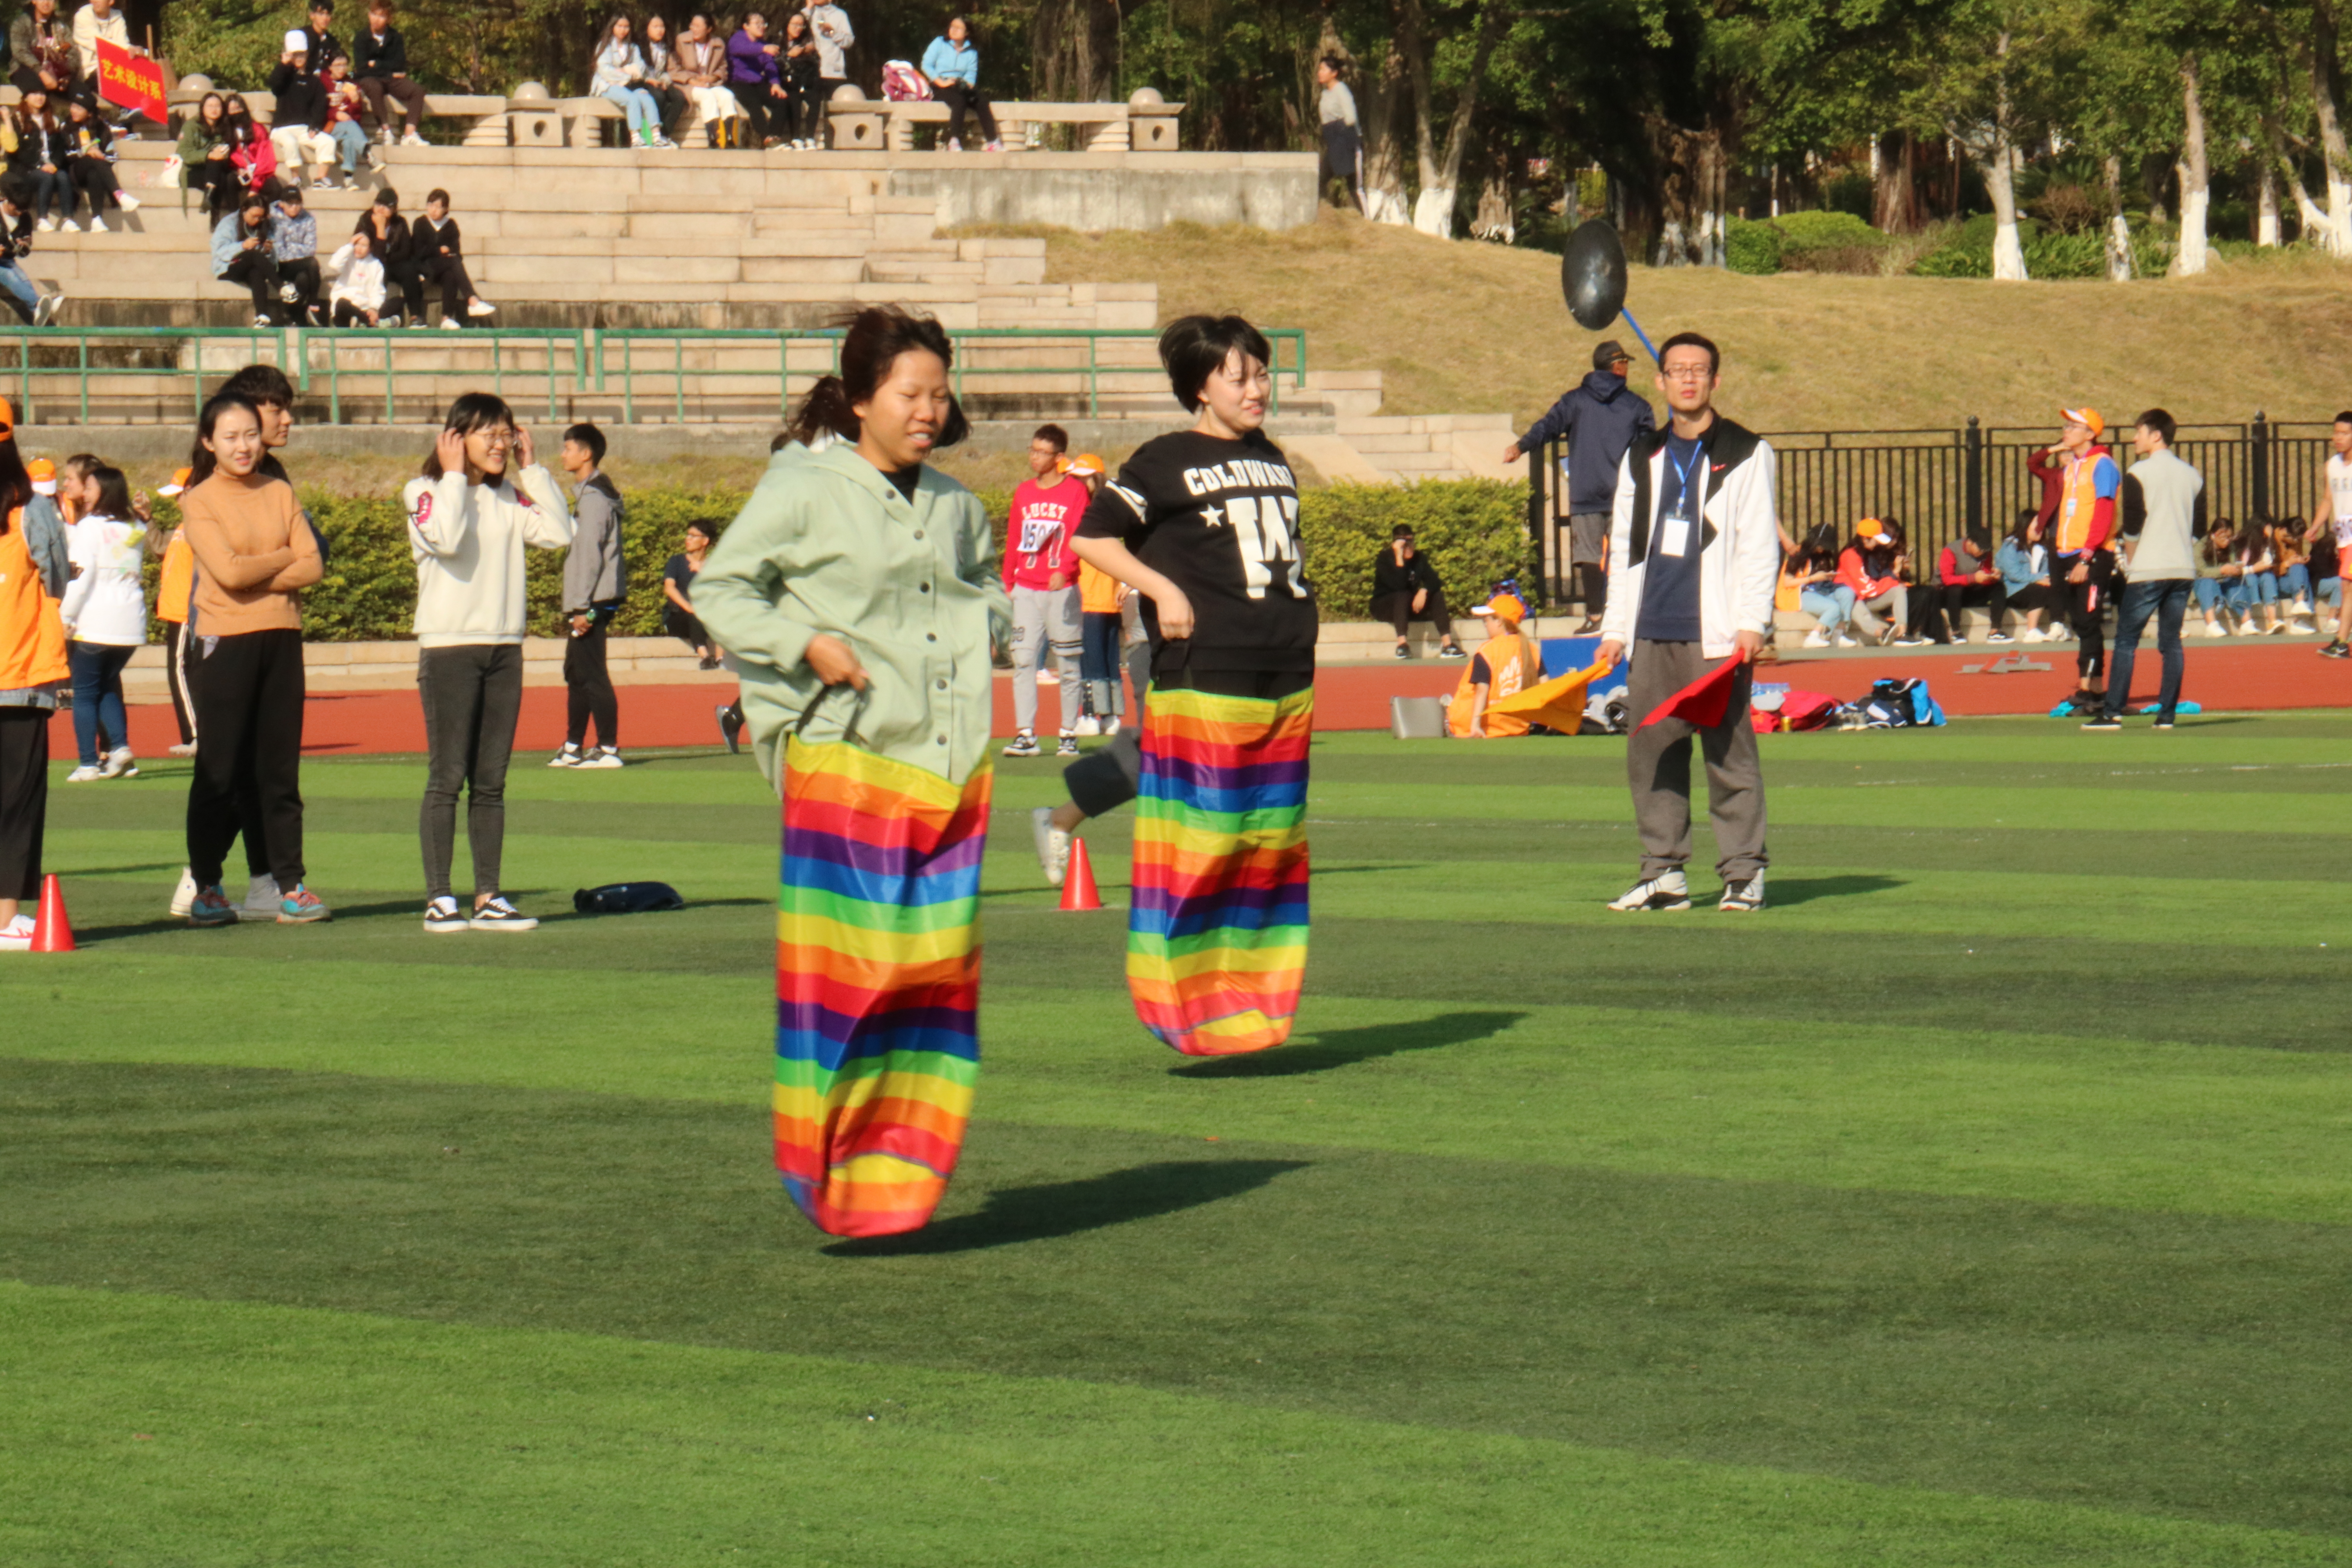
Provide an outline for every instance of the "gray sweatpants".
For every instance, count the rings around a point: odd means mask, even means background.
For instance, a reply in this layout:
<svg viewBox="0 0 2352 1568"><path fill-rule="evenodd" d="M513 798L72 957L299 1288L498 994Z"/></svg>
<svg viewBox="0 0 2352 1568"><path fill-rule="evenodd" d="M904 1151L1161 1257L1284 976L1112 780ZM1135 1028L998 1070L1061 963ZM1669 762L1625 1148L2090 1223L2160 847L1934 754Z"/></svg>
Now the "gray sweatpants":
<svg viewBox="0 0 2352 1568"><path fill-rule="evenodd" d="M1745 880L1766 868L1766 805L1758 744L1748 711L1753 667L1740 668L1721 724L1704 730L1678 718L1635 729L1627 741L1628 775L1643 855L1640 874L1645 879L1685 866L1691 856L1691 743L1696 734L1703 752L1709 793L1709 816L1719 852L1717 869L1727 883ZM1700 643L1634 641L1628 673L1628 705L1635 725L1718 662L1705 658Z"/></svg>
<svg viewBox="0 0 2352 1568"><path fill-rule="evenodd" d="M1064 770L1063 777L1073 802L1087 818L1100 816L1133 800L1139 792L1141 740L1145 723L1150 672L1150 644L1139 640L1126 648L1125 665L1136 695L1136 709L1108 746L1097 749Z"/></svg>
<svg viewBox="0 0 2352 1568"><path fill-rule="evenodd" d="M1038 700L1037 674L1049 647L1059 680L1060 732L1074 732L1082 710L1080 592L1074 584L1060 591L1016 587L1012 591L1013 631L1013 698L1017 730L1034 733Z"/></svg>
<svg viewBox="0 0 2352 1568"><path fill-rule="evenodd" d="M476 894L499 893L503 844L503 794L523 689L522 648L518 645L466 645L420 650L418 679L428 742L427 780L420 814L420 833L428 899L450 895L457 799L462 786L467 797L467 831Z"/></svg>

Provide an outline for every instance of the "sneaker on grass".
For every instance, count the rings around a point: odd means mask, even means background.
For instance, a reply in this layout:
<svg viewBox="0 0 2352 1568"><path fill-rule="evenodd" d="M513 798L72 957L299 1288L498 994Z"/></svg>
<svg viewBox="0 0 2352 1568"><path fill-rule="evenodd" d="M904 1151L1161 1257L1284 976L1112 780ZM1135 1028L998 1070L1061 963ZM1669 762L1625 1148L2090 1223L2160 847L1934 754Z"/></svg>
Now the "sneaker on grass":
<svg viewBox="0 0 2352 1568"><path fill-rule="evenodd" d="M283 901L279 888L273 876L249 877L248 890L242 904L238 908L239 919L251 921L274 921L279 917Z"/></svg>
<svg viewBox="0 0 2352 1568"><path fill-rule="evenodd" d="M1002 754L1006 757L1022 758L1040 756L1040 749L1033 732L1026 731L1018 731L1011 742L1003 749Z"/></svg>
<svg viewBox="0 0 2352 1568"><path fill-rule="evenodd" d="M1717 907L1721 912L1756 912L1765 908L1765 875L1759 871L1748 879L1727 884Z"/></svg>
<svg viewBox="0 0 2352 1568"><path fill-rule="evenodd" d="M210 887L198 889L187 912L187 918L191 926L201 927L225 926L237 923L238 914L236 907L229 903L222 888L216 884Z"/></svg>
<svg viewBox="0 0 2352 1568"><path fill-rule="evenodd" d="M2101 712L2083 721L2079 727L2082 731L2097 732L2120 731L2123 727L2119 717Z"/></svg>
<svg viewBox="0 0 2352 1568"><path fill-rule="evenodd" d="M298 884L292 891L281 900L277 922L297 924L324 921L331 918L328 906L302 884Z"/></svg>
<svg viewBox="0 0 2352 1568"><path fill-rule="evenodd" d="M423 920L423 929L429 933L444 934L463 931L468 929L467 919L454 897L445 895L433 898L428 903Z"/></svg>
<svg viewBox="0 0 2352 1568"><path fill-rule="evenodd" d="M467 923L469 929L474 931L520 932L536 929L539 921L520 912L501 895L494 895L474 910Z"/></svg>
<svg viewBox="0 0 2352 1568"><path fill-rule="evenodd" d="M581 747L567 741L547 765L552 768L574 768L582 766L586 760Z"/></svg>
<svg viewBox="0 0 2352 1568"><path fill-rule="evenodd" d="M742 722L736 718L733 704L717 706L715 712L719 731L730 755L740 754Z"/></svg>
<svg viewBox="0 0 2352 1568"><path fill-rule="evenodd" d="M84 764L75 768L68 774L65 782L74 784L101 781L108 776L98 764Z"/></svg>
<svg viewBox="0 0 2352 1568"><path fill-rule="evenodd" d="M20 911L4 924L0 924L0 952L28 952L37 929L35 920Z"/></svg>
<svg viewBox="0 0 2352 1568"><path fill-rule="evenodd" d="M102 766L103 776L110 779L125 779L138 776L139 772L132 751L126 745L117 747L108 753Z"/></svg>
<svg viewBox="0 0 2352 1568"><path fill-rule="evenodd" d="M1053 824L1054 807L1038 807L1032 810L1033 836L1040 860L1041 868L1050 885L1058 888L1063 886L1070 856L1071 835Z"/></svg>
<svg viewBox="0 0 2352 1568"><path fill-rule="evenodd" d="M1643 912L1684 910L1691 908L1685 874L1676 868L1638 882L1623 895L1608 904L1606 908L1618 912Z"/></svg>
<svg viewBox="0 0 2352 1568"><path fill-rule="evenodd" d="M184 868L169 903L169 913L174 917L186 917L197 895L198 889L191 870Z"/></svg>
<svg viewBox="0 0 2352 1568"><path fill-rule="evenodd" d="M583 752L577 765L583 769L617 769L625 765L621 754L615 747L601 746L591 752Z"/></svg>
<svg viewBox="0 0 2352 1568"><path fill-rule="evenodd" d="M1058 736L1055 755L1059 758L1076 758L1081 753L1075 733L1064 733Z"/></svg>

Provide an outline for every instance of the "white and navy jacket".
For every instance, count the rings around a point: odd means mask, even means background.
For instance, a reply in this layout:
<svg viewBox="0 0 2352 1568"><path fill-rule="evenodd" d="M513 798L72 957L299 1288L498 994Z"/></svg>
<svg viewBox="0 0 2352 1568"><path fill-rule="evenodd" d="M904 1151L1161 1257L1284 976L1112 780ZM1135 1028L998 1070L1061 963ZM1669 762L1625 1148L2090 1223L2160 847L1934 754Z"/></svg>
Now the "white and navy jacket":
<svg viewBox="0 0 2352 1568"><path fill-rule="evenodd" d="M1777 462L1770 446L1750 430L1717 416L1699 440L1706 459L1699 469L1701 491L1700 617L1704 657L1717 659L1734 653L1738 631L1764 632L1771 620L1780 557L1776 494ZM1641 607L1645 567L1661 491L1669 429L1662 428L1635 439L1621 464L1611 529L1608 595L1601 637L1631 648Z"/></svg>

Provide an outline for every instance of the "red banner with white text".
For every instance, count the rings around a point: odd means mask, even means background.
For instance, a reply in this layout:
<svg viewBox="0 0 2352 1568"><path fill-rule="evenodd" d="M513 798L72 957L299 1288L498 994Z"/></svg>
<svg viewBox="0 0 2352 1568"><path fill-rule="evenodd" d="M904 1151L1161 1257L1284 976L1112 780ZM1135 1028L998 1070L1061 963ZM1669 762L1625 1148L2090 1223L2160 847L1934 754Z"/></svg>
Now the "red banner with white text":
<svg viewBox="0 0 2352 1568"><path fill-rule="evenodd" d="M167 110L163 72L159 62L132 54L130 50L102 38L97 41L100 93L106 101L140 110L147 118L160 123L165 121Z"/></svg>

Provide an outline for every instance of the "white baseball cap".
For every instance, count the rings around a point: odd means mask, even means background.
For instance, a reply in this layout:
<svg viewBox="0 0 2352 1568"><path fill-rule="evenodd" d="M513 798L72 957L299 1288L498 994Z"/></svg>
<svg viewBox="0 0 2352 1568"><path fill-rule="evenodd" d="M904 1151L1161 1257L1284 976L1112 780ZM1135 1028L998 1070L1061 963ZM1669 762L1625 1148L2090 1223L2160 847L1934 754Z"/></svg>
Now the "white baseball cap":
<svg viewBox="0 0 2352 1568"><path fill-rule="evenodd" d="M299 52L307 54L310 47L310 37L305 29L289 29L284 36L281 52Z"/></svg>

